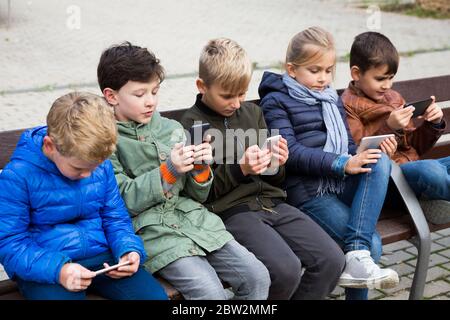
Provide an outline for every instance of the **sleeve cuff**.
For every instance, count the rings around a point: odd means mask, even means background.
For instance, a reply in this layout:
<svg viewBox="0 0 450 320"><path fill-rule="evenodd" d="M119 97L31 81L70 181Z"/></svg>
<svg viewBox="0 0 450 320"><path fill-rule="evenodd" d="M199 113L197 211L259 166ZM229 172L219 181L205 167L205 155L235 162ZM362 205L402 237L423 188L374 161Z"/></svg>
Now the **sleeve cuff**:
<svg viewBox="0 0 450 320"><path fill-rule="evenodd" d="M205 183L209 179L211 175L210 173L211 173L209 165L197 164L195 166L194 164L194 169L190 172L194 179L197 183Z"/></svg>
<svg viewBox="0 0 450 320"><path fill-rule="evenodd" d="M348 161L351 157L350 155L340 155L333 161L332 166L332 170L334 174L338 177L345 177L345 167Z"/></svg>
<svg viewBox="0 0 450 320"><path fill-rule="evenodd" d="M250 178L244 175L239 164L231 164L230 167L230 171L234 179L238 182L243 182L250 181Z"/></svg>
<svg viewBox="0 0 450 320"><path fill-rule="evenodd" d="M439 124L430 123L432 128L436 129L437 130L441 130L445 128L446 124L444 120L444 117Z"/></svg>
<svg viewBox="0 0 450 320"><path fill-rule="evenodd" d="M170 190L173 185L181 175L177 172L169 158L168 160L160 165L160 169L162 184L164 192L166 192Z"/></svg>

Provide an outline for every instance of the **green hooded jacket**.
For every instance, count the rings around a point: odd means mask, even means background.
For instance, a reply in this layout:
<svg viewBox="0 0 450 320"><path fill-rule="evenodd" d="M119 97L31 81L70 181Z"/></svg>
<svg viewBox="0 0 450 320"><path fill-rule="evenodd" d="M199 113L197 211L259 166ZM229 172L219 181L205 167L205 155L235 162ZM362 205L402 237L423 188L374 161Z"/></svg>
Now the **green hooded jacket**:
<svg viewBox="0 0 450 320"><path fill-rule="evenodd" d="M183 141L185 137L184 130L178 122L163 117L156 111L148 124L141 124L134 122L118 122L119 137L116 151L111 158L119 188L133 222L134 230L143 239L148 258L144 265L150 272L154 273L172 262L182 257L199 255L203 256L212 251L219 249L227 242L233 239L232 235L226 231L222 220L216 215L208 211L201 203L206 200L212 183L212 176L206 183L200 184L195 181L189 172L178 178L167 196L163 192L161 177L159 166L170 156L170 152L175 143Z"/></svg>

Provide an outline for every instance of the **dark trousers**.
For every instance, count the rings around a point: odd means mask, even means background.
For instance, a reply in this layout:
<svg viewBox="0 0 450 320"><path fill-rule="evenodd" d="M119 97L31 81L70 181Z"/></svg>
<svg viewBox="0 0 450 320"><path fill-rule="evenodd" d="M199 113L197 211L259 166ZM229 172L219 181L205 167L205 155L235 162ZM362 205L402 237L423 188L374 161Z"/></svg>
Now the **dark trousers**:
<svg viewBox="0 0 450 320"><path fill-rule="evenodd" d="M87 290L98 294L105 298L115 300L167 300L167 296L164 290L156 279L141 266L137 272L130 277L126 277L119 279L113 279L103 274L95 277ZM31 300L82 300L86 299L86 291L74 292L69 291L59 284L48 284L26 281L16 278L17 283L20 291L25 298ZM93 271L98 270L103 268L103 263L106 262L110 265L117 263L109 252L97 256L75 262Z"/></svg>
<svg viewBox="0 0 450 320"><path fill-rule="evenodd" d="M345 259L342 251L333 239L319 226L310 218L298 209L287 204L283 203L272 208L276 213L264 211L249 211L237 213L227 218L224 222L228 231L234 235L235 239L255 255L268 268L271 279L271 286L269 292L269 299L279 300L294 299L324 299L335 287L345 265ZM301 276L302 267L306 269Z"/></svg>

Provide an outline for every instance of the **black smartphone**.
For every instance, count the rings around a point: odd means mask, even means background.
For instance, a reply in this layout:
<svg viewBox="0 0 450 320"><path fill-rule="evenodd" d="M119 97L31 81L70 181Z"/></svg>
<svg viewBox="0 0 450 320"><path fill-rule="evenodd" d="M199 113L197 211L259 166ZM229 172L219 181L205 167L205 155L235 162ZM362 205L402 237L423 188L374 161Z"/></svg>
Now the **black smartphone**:
<svg viewBox="0 0 450 320"><path fill-rule="evenodd" d="M406 103L404 107L413 106L414 106L415 109L413 113L413 118L423 115L428 107L431 105L432 101L431 97L427 99L413 102Z"/></svg>
<svg viewBox="0 0 450 320"><path fill-rule="evenodd" d="M189 137L188 137L186 145L198 145L202 143L203 143L205 137L205 132L210 128L210 124L208 123L201 123L199 124L195 124L190 127L189 132Z"/></svg>

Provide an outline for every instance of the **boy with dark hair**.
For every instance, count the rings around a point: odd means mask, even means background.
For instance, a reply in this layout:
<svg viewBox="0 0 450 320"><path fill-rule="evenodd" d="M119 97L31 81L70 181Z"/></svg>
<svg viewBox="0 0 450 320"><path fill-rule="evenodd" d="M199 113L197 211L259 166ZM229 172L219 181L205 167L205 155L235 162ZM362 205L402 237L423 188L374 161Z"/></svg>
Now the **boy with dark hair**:
<svg viewBox="0 0 450 320"><path fill-rule="evenodd" d="M398 69L399 58L397 50L387 37L377 32L366 32L356 36L352 45L350 55L350 64L352 81L342 95L342 99L348 116L349 125L354 139L358 145L362 137L394 133L398 144L397 148L387 152L395 162L399 164L409 184L419 198L426 217L430 222L438 224L450 222L450 157L433 160L419 160L422 155L432 148L445 129L446 125L441 108L434 102L435 98L431 96L433 100L422 116L423 122L417 122L413 117L414 106L404 107L405 101L399 93L391 89L394 77Z"/></svg>
<svg viewBox="0 0 450 320"><path fill-rule="evenodd" d="M164 78L164 71L157 58L145 48L125 43L107 49L102 54L98 67L98 78L100 87L108 103L113 107L119 131L117 149L111 158L119 188L131 215L135 230L143 240L149 258L144 265L150 272L157 273L169 282L187 299L227 299L228 295L224 289L221 280L231 285L236 299L266 299L270 282L267 270L255 256L238 243L225 228L220 218L200 204L205 201L212 183L213 177L208 163L213 156L209 139L198 145L184 145L186 138L182 127L178 122L162 117L156 110L160 85Z"/></svg>
<svg viewBox="0 0 450 320"><path fill-rule="evenodd" d="M257 256L268 268L272 282L268 299L324 299L334 288L344 267L344 255L336 243L314 222L307 216L296 208L285 203L286 194L282 188L285 174L284 165L288 157L288 150L286 140L282 138L270 148L264 149L259 147L263 142L261 135L267 128L262 111L257 105L243 101L250 81L252 70L250 60L244 50L233 40L221 38L209 41L201 53L199 68L199 78L196 83L199 91L195 104L183 115L182 122L186 129L196 121L209 122L218 134L215 141L215 162L212 166L215 176L206 205L211 210L219 215L235 238ZM279 164L278 171L271 164ZM216 141L224 141L223 145ZM302 266L305 270L302 276Z"/></svg>

